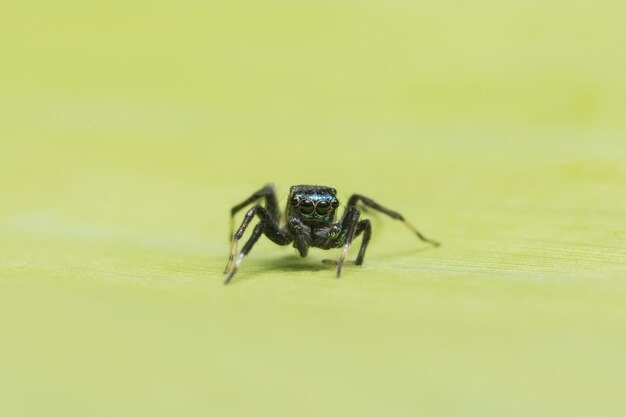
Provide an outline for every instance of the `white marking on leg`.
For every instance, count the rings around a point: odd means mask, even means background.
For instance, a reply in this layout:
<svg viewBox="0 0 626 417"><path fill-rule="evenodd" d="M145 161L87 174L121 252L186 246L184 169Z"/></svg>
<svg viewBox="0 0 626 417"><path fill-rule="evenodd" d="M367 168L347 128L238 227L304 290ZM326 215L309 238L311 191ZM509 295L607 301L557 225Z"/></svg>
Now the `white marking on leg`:
<svg viewBox="0 0 626 417"><path fill-rule="evenodd" d="M233 269L236 270L239 268L244 258L245 254L242 253L241 252L237 258L237 261L236 261L234 266Z"/></svg>
<svg viewBox="0 0 626 417"><path fill-rule="evenodd" d="M228 284L237 272L242 262L245 255L241 252L237 258L237 261L234 263L233 267L224 283L224 284Z"/></svg>
<svg viewBox="0 0 626 417"><path fill-rule="evenodd" d="M238 250L237 251L238 242L237 240L233 240L231 247L231 249L228 261L223 274L227 274L231 268L231 266L234 260Z"/></svg>
<svg viewBox="0 0 626 417"><path fill-rule="evenodd" d="M347 256L347 254L350 244L346 243L343 248L338 262L337 271L336 277L339 278L340 277L344 261Z"/></svg>

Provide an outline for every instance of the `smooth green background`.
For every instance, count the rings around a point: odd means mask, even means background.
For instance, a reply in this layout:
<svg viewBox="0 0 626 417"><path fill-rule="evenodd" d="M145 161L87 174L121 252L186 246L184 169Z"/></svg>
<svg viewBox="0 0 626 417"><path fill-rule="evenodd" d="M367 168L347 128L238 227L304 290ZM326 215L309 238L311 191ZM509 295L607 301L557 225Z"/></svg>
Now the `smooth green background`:
<svg viewBox="0 0 626 417"><path fill-rule="evenodd" d="M0 415L6 416L464 416L623 416L626 411L626 48L626 11L623 1L519 1L429 2L368 0L269 1L85 2L60 0L3 4L0 21ZM374 236L363 268L347 268L339 281L321 259L339 254L313 251L307 260L262 239L230 286L223 287L221 273L227 256L228 209L267 182L275 182L283 200L291 184L314 183L336 186L344 202L353 191L365 194L404 214L428 235L444 242L437 250L421 243L394 220L373 214Z"/></svg>

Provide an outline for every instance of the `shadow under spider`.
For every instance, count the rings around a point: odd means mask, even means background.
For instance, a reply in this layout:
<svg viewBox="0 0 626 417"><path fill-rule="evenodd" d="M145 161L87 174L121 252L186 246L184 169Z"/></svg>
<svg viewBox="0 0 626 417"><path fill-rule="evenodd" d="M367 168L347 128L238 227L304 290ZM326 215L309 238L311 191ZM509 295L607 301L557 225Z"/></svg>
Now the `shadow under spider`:
<svg viewBox="0 0 626 417"><path fill-rule="evenodd" d="M256 268L259 272L276 271L318 271L331 269L333 268L322 263L320 259L310 258L302 258L295 254L293 255L286 255L276 258L261 260L256 260Z"/></svg>
<svg viewBox="0 0 626 417"><path fill-rule="evenodd" d="M254 269L258 272L280 271L284 272L295 271L307 271L311 272L322 271L332 271L336 269L336 265L323 263L322 259L310 257L311 258L302 258L296 254L292 255L285 255L280 257L274 258L259 259L255 260ZM431 247L423 247L400 252L396 252L384 254L377 259L382 259L393 263L393 259L408 256L435 249ZM359 266L355 265L351 262L346 263L344 267L351 268L367 268L367 258L363 266ZM324 258L334 260L339 257L334 253L329 251ZM353 262L353 259L348 260Z"/></svg>

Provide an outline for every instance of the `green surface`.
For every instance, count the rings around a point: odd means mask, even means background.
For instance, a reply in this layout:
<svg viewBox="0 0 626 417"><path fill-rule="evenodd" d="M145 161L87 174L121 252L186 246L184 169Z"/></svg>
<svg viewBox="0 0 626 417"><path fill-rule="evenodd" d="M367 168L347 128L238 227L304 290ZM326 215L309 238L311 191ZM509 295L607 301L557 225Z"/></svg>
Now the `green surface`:
<svg viewBox="0 0 626 417"><path fill-rule="evenodd" d="M444 416L623 416L626 411L626 118L626 30L623 1L432 2L343 1L239 1L208 5L204 2L25 2L6 5L0 17L0 415L5 416ZM444 246L434 249L416 240L396 221L372 214L374 234L363 268L347 268L340 280L319 260L339 253L315 251L306 259L262 239L229 287L222 286L229 208L267 182L275 182L283 200L291 184L312 183L336 186L343 201L356 191L399 211Z"/></svg>

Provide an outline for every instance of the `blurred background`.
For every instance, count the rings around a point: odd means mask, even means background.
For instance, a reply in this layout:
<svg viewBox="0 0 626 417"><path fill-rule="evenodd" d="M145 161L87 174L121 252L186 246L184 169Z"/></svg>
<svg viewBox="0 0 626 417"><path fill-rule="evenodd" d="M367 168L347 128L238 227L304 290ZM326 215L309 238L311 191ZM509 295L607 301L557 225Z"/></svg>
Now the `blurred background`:
<svg viewBox="0 0 626 417"><path fill-rule="evenodd" d="M0 414L8 416L278 415L435 416L623 416L626 409L623 353L626 348L626 48L626 7L619 0L427 2L389 0L177 2L137 1L84 2L58 0L5 4L0 21ZM262 238L230 286L221 286L226 258L229 209L266 183L274 182L282 199L294 183L336 186L343 201L358 191L405 215L427 235L444 242L437 250L421 244L394 220L370 212L375 233L363 268L348 268L340 280L319 260L339 253L315 251L306 260Z"/></svg>

